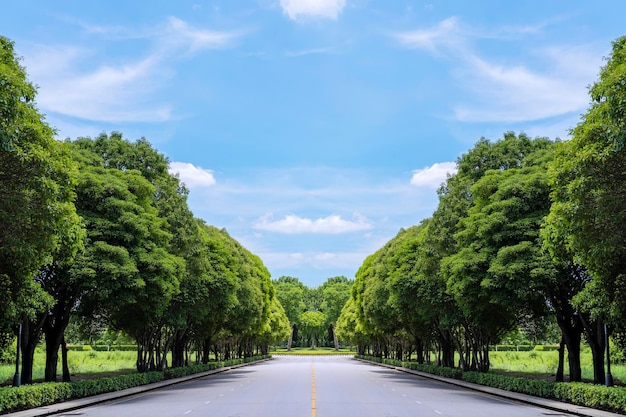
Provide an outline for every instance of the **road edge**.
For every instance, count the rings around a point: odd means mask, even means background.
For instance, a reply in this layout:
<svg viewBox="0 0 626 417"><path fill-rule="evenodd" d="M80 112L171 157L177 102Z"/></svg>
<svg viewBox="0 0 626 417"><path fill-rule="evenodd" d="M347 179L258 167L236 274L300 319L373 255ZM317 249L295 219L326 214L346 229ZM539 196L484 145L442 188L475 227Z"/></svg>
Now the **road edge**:
<svg viewBox="0 0 626 417"><path fill-rule="evenodd" d="M461 387L468 389L519 402L544 408L549 410L567 413L584 417L624 417L624 414L615 413L591 408L544 398L536 397L530 395L508 391L473 383L435 375L402 367L375 362L364 359L354 357L353 359L368 364L375 365L418 376Z"/></svg>
<svg viewBox="0 0 626 417"><path fill-rule="evenodd" d="M165 387L216 374L227 372L234 369L257 364L274 359L270 357L251 362L223 367L182 377L170 379L126 389L68 401L57 403L31 409L5 414L0 414L3 417L33 417L48 416L76 410L90 406L108 402L140 394Z"/></svg>

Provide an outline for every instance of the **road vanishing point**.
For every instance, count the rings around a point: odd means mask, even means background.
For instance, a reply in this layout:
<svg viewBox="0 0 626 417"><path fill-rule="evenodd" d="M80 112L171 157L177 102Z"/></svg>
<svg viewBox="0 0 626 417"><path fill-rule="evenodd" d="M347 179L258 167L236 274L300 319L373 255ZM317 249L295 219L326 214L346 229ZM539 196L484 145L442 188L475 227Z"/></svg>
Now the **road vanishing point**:
<svg viewBox="0 0 626 417"><path fill-rule="evenodd" d="M508 417L573 416L573 414L561 413L466 389L430 379L354 360L350 357L320 356L282 356L261 363L191 380L167 387L55 415L60 416L109 417L113 416L156 417L214 416L221 417L406 417L432 416L482 417L489 416Z"/></svg>

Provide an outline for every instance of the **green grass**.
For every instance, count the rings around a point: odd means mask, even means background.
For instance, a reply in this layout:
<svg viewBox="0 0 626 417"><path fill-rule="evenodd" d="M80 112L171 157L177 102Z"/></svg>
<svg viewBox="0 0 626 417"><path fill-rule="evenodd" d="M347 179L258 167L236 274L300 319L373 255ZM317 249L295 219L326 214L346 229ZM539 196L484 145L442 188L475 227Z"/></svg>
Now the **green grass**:
<svg viewBox="0 0 626 417"><path fill-rule="evenodd" d="M114 372L126 371L130 372L135 370L136 352L111 351L107 352L90 351L84 352L76 352L72 351L68 353L68 364L71 375L88 374L104 374ZM35 354L33 370L33 380L39 380L44 378L45 360L45 352L38 350ZM15 371L15 364L0 364L0 384L3 385L12 382ZM58 371L60 376L62 370L60 361L59 360Z"/></svg>
<svg viewBox="0 0 626 417"><path fill-rule="evenodd" d="M545 376L554 376L556 372L558 363L558 351L547 351L539 352L535 351L521 352L510 351L508 352L495 352L493 351L489 353L492 370L523 374L539 374ZM581 355L581 364L582 376L584 380L593 380L593 366L591 353L584 351ZM611 368L612 374L616 383L626 383L626 365L622 364L612 364ZM567 354L566 352L564 372L566 380L568 375Z"/></svg>
<svg viewBox="0 0 626 417"><path fill-rule="evenodd" d="M309 356L324 355L352 355L356 353L355 351L348 348L342 348L337 351L333 348L327 347L319 347L314 349L306 347L294 347L290 352L285 348L275 348L271 349L270 354L279 355L305 355Z"/></svg>

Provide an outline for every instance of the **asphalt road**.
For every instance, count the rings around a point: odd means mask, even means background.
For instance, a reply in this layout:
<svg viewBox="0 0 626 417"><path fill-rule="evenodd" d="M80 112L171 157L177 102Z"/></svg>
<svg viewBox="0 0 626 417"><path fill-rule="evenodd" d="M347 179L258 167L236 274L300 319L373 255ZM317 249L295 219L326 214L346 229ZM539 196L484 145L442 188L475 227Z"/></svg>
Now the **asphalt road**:
<svg viewBox="0 0 626 417"><path fill-rule="evenodd" d="M194 380L127 398L62 414L57 416L121 417L125 416L142 417L210 416L223 417L375 417L457 416L461 417L486 416L526 417L565 416L569 415L530 406L460 388L425 378L367 364L343 357L279 357L267 362Z"/></svg>

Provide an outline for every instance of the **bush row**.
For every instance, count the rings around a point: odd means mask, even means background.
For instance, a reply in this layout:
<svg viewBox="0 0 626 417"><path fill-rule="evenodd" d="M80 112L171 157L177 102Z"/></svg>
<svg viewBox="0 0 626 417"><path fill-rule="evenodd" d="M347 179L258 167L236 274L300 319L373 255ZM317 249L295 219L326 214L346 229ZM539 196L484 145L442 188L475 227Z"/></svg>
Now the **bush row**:
<svg viewBox="0 0 626 417"><path fill-rule="evenodd" d="M404 362L367 356L356 355L357 358L432 374L501 389L530 395L538 397L553 399L587 407L622 413L626 413L626 387L608 387L583 383L561 383L500 375L494 373L464 372L456 368L450 368L433 365L421 364L413 362Z"/></svg>
<svg viewBox="0 0 626 417"><path fill-rule="evenodd" d="M494 345L490 347L490 350L495 351L554 351L558 350L559 346L557 345Z"/></svg>
<svg viewBox="0 0 626 417"><path fill-rule="evenodd" d="M113 392L161 381L221 368L268 358L270 356L260 356L252 358L240 359L168 369L163 372L154 372L138 373L66 383L43 383L18 387L6 387L0 388L0 414L48 405L72 399L82 398L104 393Z"/></svg>
<svg viewBox="0 0 626 417"><path fill-rule="evenodd" d="M67 345L67 349L70 351L93 351L91 350L98 351L137 351L137 345L133 344L128 345Z"/></svg>

